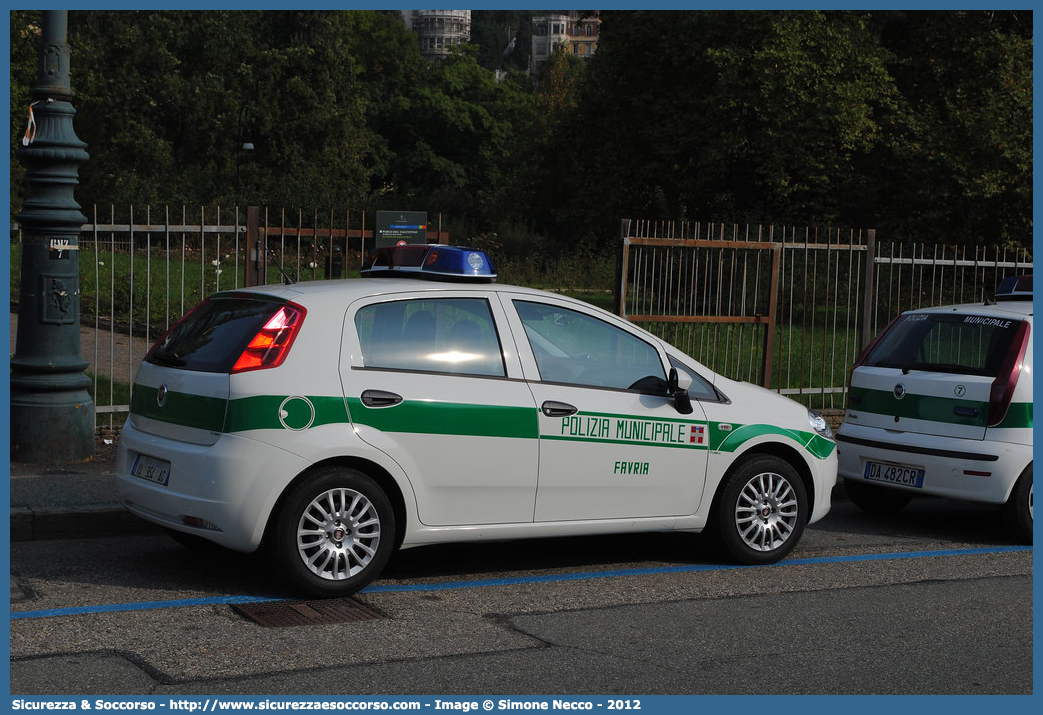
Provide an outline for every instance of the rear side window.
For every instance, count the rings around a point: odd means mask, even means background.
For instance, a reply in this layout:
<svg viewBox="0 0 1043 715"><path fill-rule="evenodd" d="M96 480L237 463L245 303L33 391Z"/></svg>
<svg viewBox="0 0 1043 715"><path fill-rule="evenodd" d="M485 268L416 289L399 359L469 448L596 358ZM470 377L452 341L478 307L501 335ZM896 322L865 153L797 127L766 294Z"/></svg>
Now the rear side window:
<svg viewBox="0 0 1043 715"><path fill-rule="evenodd" d="M441 299L414 299L381 303L364 307L356 313L355 322L366 367L485 376L505 376L505 368L500 344L488 302L480 298L445 298Z"/></svg>
<svg viewBox="0 0 1043 715"><path fill-rule="evenodd" d="M869 366L998 377L1004 359L1021 324L1019 320L977 315L939 314L918 313L901 316L871 351L864 363Z"/></svg>
<svg viewBox="0 0 1043 715"><path fill-rule="evenodd" d="M188 314L155 345L144 359L150 363L193 371L230 373L252 340L286 303L281 300L266 300L253 297L212 297Z"/></svg>

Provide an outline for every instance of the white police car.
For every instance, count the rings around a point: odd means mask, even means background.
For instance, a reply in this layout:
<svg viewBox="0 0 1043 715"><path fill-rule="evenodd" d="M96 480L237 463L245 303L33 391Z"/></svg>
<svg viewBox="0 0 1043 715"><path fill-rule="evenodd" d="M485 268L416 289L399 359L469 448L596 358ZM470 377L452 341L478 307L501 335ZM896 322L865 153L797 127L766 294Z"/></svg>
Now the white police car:
<svg viewBox="0 0 1043 715"><path fill-rule="evenodd" d="M853 368L845 419L838 431L839 471L851 500L867 511L892 512L903 508L915 495L925 494L1004 505L1004 512L1020 540L1032 541L1033 508L1032 447L1033 443L1032 312L1031 276L1006 278L997 291L996 302L915 310L901 314L865 349Z"/></svg>
<svg viewBox="0 0 1043 715"><path fill-rule="evenodd" d="M394 549L443 542L666 530L715 531L731 559L748 564L773 563L792 551L807 524L825 516L836 479L835 443L825 421L796 403L753 385L726 380L629 322L585 303L545 292L495 284L488 257L480 251L442 246L406 246L380 250L368 277L221 292L204 301L158 341L142 362L134 383L131 412L119 440L118 491L125 507L186 539L201 538L247 553L265 544L300 589L319 596L348 595L376 577Z"/></svg>

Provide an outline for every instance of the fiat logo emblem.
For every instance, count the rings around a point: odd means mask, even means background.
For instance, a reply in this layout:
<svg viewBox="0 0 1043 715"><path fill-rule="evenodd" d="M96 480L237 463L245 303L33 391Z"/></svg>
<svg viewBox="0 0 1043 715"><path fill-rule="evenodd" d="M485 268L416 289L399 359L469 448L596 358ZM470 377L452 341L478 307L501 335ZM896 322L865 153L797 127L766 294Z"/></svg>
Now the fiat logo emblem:
<svg viewBox="0 0 1043 715"><path fill-rule="evenodd" d="M168 388L166 384L162 384L157 391L156 400L159 407L163 407L167 399L168 392Z"/></svg>
<svg viewBox="0 0 1043 715"><path fill-rule="evenodd" d="M906 388L903 383L899 383L894 386L893 391L894 397L900 401L906 394Z"/></svg>

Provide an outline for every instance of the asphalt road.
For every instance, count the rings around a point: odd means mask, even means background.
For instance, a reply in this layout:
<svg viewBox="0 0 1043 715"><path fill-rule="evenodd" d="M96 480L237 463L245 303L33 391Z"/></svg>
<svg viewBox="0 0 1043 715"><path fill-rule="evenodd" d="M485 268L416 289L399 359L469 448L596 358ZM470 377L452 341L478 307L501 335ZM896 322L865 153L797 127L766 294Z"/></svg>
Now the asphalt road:
<svg viewBox="0 0 1043 715"><path fill-rule="evenodd" d="M226 601L245 596L289 597L262 556L188 551L162 536L25 542L12 544L11 694L248 695L618 694L621 698L653 694L1015 694L1032 692L1032 550L1014 550L997 512L989 507L926 499L894 517L872 517L839 500L828 518L808 530L794 555L777 566L735 569L718 560L702 538L679 533L428 547L399 553L374 588L355 597L380 618L338 624L267 628L241 617Z"/></svg>

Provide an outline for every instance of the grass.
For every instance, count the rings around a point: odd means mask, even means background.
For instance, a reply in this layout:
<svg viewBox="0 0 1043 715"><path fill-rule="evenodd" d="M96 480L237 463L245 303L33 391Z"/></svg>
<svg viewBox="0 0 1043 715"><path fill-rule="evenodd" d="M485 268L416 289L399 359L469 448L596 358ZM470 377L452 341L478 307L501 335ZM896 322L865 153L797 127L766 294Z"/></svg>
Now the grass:
<svg viewBox="0 0 1043 715"><path fill-rule="evenodd" d="M124 382L112 379L106 375L96 374L88 371L86 375L91 379L91 384L87 389L96 406L129 405L131 391L130 385Z"/></svg>
<svg viewBox="0 0 1043 715"><path fill-rule="evenodd" d="M79 257L81 318L90 319L96 316L110 321L124 329L131 325L137 331L143 331L145 325L164 329L207 296L217 291L246 285L245 267L240 260L238 267L232 255L206 254L190 250L167 259L138 250L133 256L124 251L96 251L86 243ZM294 255L284 268L294 280L313 280L325 278L325 271L306 256L298 260ZM11 244L11 301L17 301L20 293L20 245ZM284 278L278 267L268 265L266 275L267 283L282 283ZM348 271L345 277L358 276L357 271Z"/></svg>
<svg viewBox="0 0 1043 715"><path fill-rule="evenodd" d="M858 335L853 331L834 330L821 327L795 327L777 326L772 357L771 389L810 390L845 386L852 362L857 355ZM762 366L766 327L737 324L689 323L661 323L641 323L642 327L670 343L716 372L732 379L763 384ZM801 395L787 394L793 399L815 407L838 408L843 406L844 393L824 393L820 391Z"/></svg>

